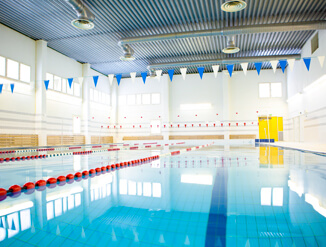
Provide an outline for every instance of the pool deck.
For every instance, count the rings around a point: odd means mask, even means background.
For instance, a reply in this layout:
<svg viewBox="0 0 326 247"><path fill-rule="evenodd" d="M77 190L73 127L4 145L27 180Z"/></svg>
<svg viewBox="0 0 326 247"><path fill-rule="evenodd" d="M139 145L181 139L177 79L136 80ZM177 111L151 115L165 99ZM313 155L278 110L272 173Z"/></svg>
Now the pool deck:
<svg viewBox="0 0 326 247"><path fill-rule="evenodd" d="M307 143L301 142L276 142L274 143L265 143L268 145L280 147L295 149L306 151L321 153L326 154L326 144Z"/></svg>

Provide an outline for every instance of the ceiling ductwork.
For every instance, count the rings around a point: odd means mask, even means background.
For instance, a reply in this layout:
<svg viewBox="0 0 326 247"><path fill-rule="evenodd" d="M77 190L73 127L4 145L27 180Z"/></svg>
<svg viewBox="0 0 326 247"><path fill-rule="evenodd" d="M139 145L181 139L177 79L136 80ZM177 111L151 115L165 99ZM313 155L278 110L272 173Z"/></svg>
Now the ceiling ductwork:
<svg viewBox="0 0 326 247"><path fill-rule="evenodd" d="M134 50L127 44L121 46L124 53L124 55L120 57L120 60L125 61L132 61L136 58L132 55L134 54Z"/></svg>
<svg viewBox="0 0 326 247"><path fill-rule="evenodd" d="M262 33L281 32L303 31L312 30L321 30L326 29L326 21L308 21L306 22L298 22L286 23L270 24L252 25L242 26L228 27L219 29L207 30L202 30L183 32L163 34L143 36L124 38L119 41L120 45L148 42L168 40L182 39L187 38L194 38L212 36L228 36L244 34Z"/></svg>
<svg viewBox="0 0 326 247"><path fill-rule="evenodd" d="M71 24L75 27L79 29L88 30L94 28L94 24L93 22L95 18L94 14L88 9L81 0L65 0L75 11L77 15L77 19L72 20Z"/></svg>
<svg viewBox="0 0 326 247"><path fill-rule="evenodd" d="M240 48L236 47L235 44L235 37L233 36L228 36L227 47L222 50L222 52L228 54L232 54L236 53L240 51Z"/></svg>
<svg viewBox="0 0 326 247"><path fill-rule="evenodd" d="M251 62L260 62L276 60L293 59L299 59L302 57L299 55L282 55L278 56L272 56L250 57L236 57L220 59L210 60L199 60L191 61L177 62L167 63L153 64L148 66L147 69L149 70L180 67L199 66L209 66L219 64L233 64L246 62L250 63Z"/></svg>
<svg viewBox="0 0 326 247"><path fill-rule="evenodd" d="M221 5L221 9L226 12L235 12L240 11L246 8L247 5L245 1L241 0L229 0L227 1Z"/></svg>

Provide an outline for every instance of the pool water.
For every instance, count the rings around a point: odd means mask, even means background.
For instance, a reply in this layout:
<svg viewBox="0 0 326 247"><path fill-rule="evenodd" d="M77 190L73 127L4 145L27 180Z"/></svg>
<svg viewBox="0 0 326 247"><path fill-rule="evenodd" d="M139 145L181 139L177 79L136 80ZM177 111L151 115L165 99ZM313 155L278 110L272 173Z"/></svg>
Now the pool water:
<svg viewBox="0 0 326 247"><path fill-rule="evenodd" d="M205 148L176 156L167 156L143 165L116 170L77 182L28 194L23 193L17 198L10 197L0 202L0 246L166 246L326 246L326 156L292 150L285 150L274 147L256 147L247 145ZM114 163L166 152L166 150L139 150L101 153L89 155L56 157L43 160L22 161L0 165L0 187L7 188L14 184L22 185L26 182L61 175Z"/></svg>

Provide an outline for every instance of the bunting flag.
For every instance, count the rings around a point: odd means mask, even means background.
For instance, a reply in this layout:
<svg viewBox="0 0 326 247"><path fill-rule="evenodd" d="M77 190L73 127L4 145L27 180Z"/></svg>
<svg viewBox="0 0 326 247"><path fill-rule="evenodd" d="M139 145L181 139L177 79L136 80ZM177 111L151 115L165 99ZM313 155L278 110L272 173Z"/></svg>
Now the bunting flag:
<svg viewBox="0 0 326 247"><path fill-rule="evenodd" d="M147 76L147 72L142 72L141 74L143 81L144 85L145 84Z"/></svg>
<svg viewBox="0 0 326 247"><path fill-rule="evenodd" d="M293 71L295 59L289 59L287 60L290 70Z"/></svg>
<svg viewBox="0 0 326 247"><path fill-rule="evenodd" d="M95 87L97 86L97 84L99 76L93 76L93 79Z"/></svg>
<svg viewBox="0 0 326 247"><path fill-rule="evenodd" d="M118 87L120 85L121 77L122 79L122 74L116 74L116 80L117 78Z"/></svg>
<svg viewBox="0 0 326 247"><path fill-rule="evenodd" d="M44 80L45 89L48 90L49 80Z"/></svg>
<svg viewBox="0 0 326 247"><path fill-rule="evenodd" d="M325 57L326 56L318 56L318 59L321 67L323 68Z"/></svg>
<svg viewBox="0 0 326 247"><path fill-rule="evenodd" d="M248 63L241 63L241 66L245 75L247 74Z"/></svg>
<svg viewBox="0 0 326 247"><path fill-rule="evenodd" d="M276 60L272 60L274 61L270 61L271 65L275 74L277 67L277 65L278 61Z"/></svg>
<svg viewBox="0 0 326 247"><path fill-rule="evenodd" d="M303 60L305 64L308 71L309 71L310 68L311 58L303 58Z"/></svg>
<svg viewBox="0 0 326 247"><path fill-rule="evenodd" d="M182 75L183 79L184 81L186 77L187 68L180 68L180 71Z"/></svg>
<svg viewBox="0 0 326 247"><path fill-rule="evenodd" d="M234 64L229 64L228 66L227 64L227 69L229 73L230 77L232 77L232 75Z"/></svg>
<svg viewBox="0 0 326 247"><path fill-rule="evenodd" d="M256 62L254 63L257 71L258 75L260 75L261 68L262 66L262 62Z"/></svg>
<svg viewBox="0 0 326 247"><path fill-rule="evenodd" d="M170 69L169 71L168 69L169 78L170 76L170 81L172 82L174 71L174 69Z"/></svg>
<svg viewBox="0 0 326 247"><path fill-rule="evenodd" d="M219 69L219 65L213 65L212 68L214 73L214 77L217 78L218 73Z"/></svg>
<svg viewBox="0 0 326 247"><path fill-rule="evenodd" d="M136 72L130 72L130 74L133 84L135 82L136 74Z"/></svg>
<svg viewBox="0 0 326 247"><path fill-rule="evenodd" d="M71 88L73 80L73 78L68 78L68 82L69 88Z"/></svg>
<svg viewBox="0 0 326 247"><path fill-rule="evenodd" d="M108 76L110 85L111 87L113 82L114 76L114 74L109 74Z"/></svg>
<svg viewBox="0 0 326 247"><path fill-rule="evenodd" d="M206 68L203 67L197 67L197 69L201 79L203 78L204 69Z"/></svg>
<svg viewBox="0 0 326 247"><path fill-rule="evenodd" d="M283 60L279 60L279 63L281 67L283 74L285 71L285 69L287 64L287 60L285 59Z"/></svg>
<svg viewBox="0 0 326 247"><path fill-rule="evenodd" d="M78 81L81 85L83 83L84 79L83 77L78 77Z"/></svg>
<svg viewBox="0 0 326 247"><path fill-rule="evenodd" d="M10 84L11 91L13 94L14 88L14 84Z"/></svg>
<svg viewBox="0 0 326 247"><path fill-rule="evenodd" d="M2 93L3 85L4 84L0 84L0 95Z"/></svg>

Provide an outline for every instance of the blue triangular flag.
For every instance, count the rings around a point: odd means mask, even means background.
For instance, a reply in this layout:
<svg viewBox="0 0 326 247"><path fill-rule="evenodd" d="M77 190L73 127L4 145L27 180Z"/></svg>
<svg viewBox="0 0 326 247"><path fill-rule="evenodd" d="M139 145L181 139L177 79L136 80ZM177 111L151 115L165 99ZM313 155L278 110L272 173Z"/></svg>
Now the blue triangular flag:
<svg viewBox="0 0 326 247"><path fill-rule="evenodd" d="M201 79L202 79L204 71L205 68L203 67L197 67L197 69Z"/></svg>
<svg viewBox="0 0 326 247"><path fill-rule="evenodd" d="M286 59L284 60L279 60L279 63L282 69L283 73L284 73L286 65L287 65L287 60Z"/></svg>
<svg viewBox="0 0 326 247"><path fill-rule="evenodd" d="M47 91L48 90L49 80L44 80L44 84Z"/></svg>
<svg viewBox="0 0 326 247"><path fill-rule="evenodd" d="M229 64L228 66L227 64L227 69L229 73L230 77L232 77L232 75L234 64Z"/></svg>
<svg viewBox="0 0 326 247"><path fill-rule="evenodd" d="M303 58L303 60L305 64L308 71L309 71L310 68L311 58Z"/></svg>
<svg viewBox="0 0 326 247"><path fill-rule="evenodd" d="M69 88L71 88L73 80L73 78L68 78L68 82Z"/></svg>
<svg viewBox="0 0 326 247"><path fill-rule="evenodd" d="M169 78L170 76L170 81L172 82L174 71L174 69L170 69L169 71L168 69Z"/></svg>
<svg viewBox="0 0 326 247"><path fill-rule="evenodd" d="M14 84L10 84L11 90L12 94L14 90Z"/></svg>
<svg viewBox="0 0 326 247"><path fill-rule="evenodd" d="M262 66L262 62L256 62L254 63L257 71L258 75L260 75L260 71Z"/></svg>
<svg viewBox="0 0 326 247"><path fill-rule="evenodd" d="M12 217L12 221L11 230L16 230L17 229L14 222L14 219Z"/></svg>
<svg viewBox="0 0 326 247"><path fill-rule="evenodd" d="M120 83L122 77L122 74L117 74L116 77L118 85L119 87Z"/></svg>
<svg viewBox="0 0 326 247"><path fill-rule="evenodd" d="M2 218L3 219L4 218L0 217L0 228L5 228L3 222ZM1 83L1 85L2 85L2 84Z"/></svg>
<svg viewBox="0 0 326 247"><path fill-rule="evenodd" d="M93 79L95 87L97 86L97 84L99 76L93 76Z"/></svg>
<svg viewBox="0 0 326 247"><path fill-rule="evenodd" d="M144 85L145 84L147 76L147 72L142 72L141 74L143 81Z"/></svg>
<svg viewBox="0 0 326 247"><path fill-rule="evenodd" d="M0 84L0 95L2 93L3 85L4 84Z"/></svg>

